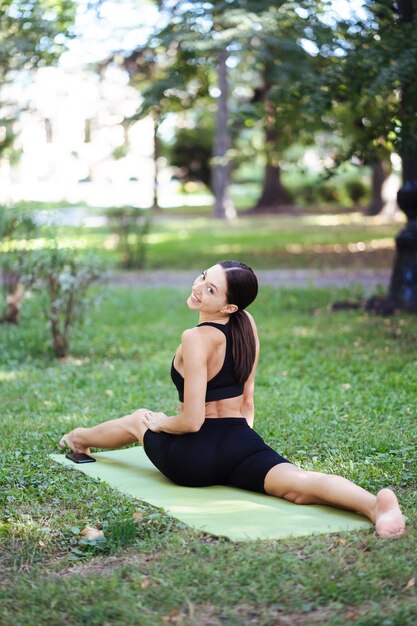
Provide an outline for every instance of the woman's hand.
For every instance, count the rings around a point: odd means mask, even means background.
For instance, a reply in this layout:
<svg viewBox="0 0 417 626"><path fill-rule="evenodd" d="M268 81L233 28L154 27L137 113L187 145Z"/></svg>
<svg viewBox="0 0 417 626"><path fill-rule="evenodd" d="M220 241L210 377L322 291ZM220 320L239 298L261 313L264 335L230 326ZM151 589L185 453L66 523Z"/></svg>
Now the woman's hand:
<svg viewBox="0 0 417 626"><path fill-rule="evenodd" d="M155 412L147 410L144 415L143 420L144 424L151 430L155 432L164 432L164 426L167 420L169 419L167 415L161 412Z"/></svg>

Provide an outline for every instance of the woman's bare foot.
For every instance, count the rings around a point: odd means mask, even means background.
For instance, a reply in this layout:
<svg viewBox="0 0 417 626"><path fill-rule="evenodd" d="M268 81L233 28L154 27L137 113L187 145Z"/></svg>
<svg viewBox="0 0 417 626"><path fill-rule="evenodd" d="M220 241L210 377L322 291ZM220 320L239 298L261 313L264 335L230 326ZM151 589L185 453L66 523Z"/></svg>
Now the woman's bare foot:
<svg viewBox="0 0 417 626"><path fill-rule="evenodd" d="M382 538L395 538L401 536L405 530L405 521L400 509L397 498L392 490L384 488L378 493L375 508L375 529L377 534Z"/></svg>
<svg viewBox="0 0 417 626"><path fill-rule="evenodd" d="M76 452L88 454L90 453L89 447L85 447L80 440L80 432L84 429L78 428L69 433L64 435L59 442L59 445L63 448L69 448L71 451Z"/></svg>

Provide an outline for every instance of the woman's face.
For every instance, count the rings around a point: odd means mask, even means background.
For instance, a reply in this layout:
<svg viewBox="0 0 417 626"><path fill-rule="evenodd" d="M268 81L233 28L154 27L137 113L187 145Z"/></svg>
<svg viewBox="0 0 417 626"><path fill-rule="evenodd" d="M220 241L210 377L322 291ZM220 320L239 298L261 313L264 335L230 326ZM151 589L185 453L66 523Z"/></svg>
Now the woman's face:
<svg viewBox="0 0 417 626"><path fill-rule="evenodd" d="M192 292L187 301L189 308L193 310L214 314L220 312L228 314L233 311L224 310L228 305L226 296L227 290L227 282L225 272L221 265L215 265L200 274L196 279L192 287Z"/></svg>

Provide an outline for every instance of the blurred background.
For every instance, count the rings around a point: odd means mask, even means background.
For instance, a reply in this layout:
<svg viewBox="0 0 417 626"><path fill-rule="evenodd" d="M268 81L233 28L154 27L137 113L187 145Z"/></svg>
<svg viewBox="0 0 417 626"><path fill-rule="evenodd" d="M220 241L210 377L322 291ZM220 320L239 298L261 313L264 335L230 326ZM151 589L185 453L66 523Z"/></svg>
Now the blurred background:
<svg viewBox="0 0 417 626"><path fill-rule="evenodd" d="M285 2L242 0L195 2L167 0L7 0L1 2L0 50L1 60L0 119L0 203L4 208L28 210L38 224L56 224L61 244L96 249L111 264L131 268L194 267L219 256L242 256L259 267L392 267L395 235L406 218L397 205L397 191L404 182L416 180L417 159L415 2L355 0ZM120 249L123 240L144 248L132 261Z"/></svg>
<svg viewBox="0 0 417 626"><path fill-rule="evenodd" d="M396 21L393 3L357 2L157 2L133 0L91 2L47 1L1 2L9 20L2 20L3 73L2 90L1 201L83 202L98 206L130 204L149 208L154 202L154 174L157 167L157 203L166 209L181 205L210 205L213 201L213 154L218 108L223 105L226 127L222 129L233 203L238 208L287 212L292 209L357 208L368 214L394 214L402 160L396 154L392 114L393 104L383 97L381 72L387 69L378 32ZM385 115L386 134L379 119ZM384 32L384 37L394 38L395 33ZM394 85L383 85L387 94Z"/></svg>

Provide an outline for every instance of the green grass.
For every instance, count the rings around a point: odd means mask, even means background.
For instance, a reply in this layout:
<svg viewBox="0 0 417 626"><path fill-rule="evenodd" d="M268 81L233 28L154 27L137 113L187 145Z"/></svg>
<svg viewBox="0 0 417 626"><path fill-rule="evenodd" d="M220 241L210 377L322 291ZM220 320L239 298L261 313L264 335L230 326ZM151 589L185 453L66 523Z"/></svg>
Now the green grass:
<svg viewBox="0 0 417 626"><path fill-rule="evenodd" d="M361 312L330 313L327 304L339 294L323 290L280 291L264 287L252 310L257 320L262 344L256 398L256 426L261 435L286 456L306 468L340 473L374 492L387 484L397 491L409 520L407 536L391 543L377 539L372 531L264 542L234 543L190 530L158 509L124 495L72 469L63 469L46 459L49 453L58 451L57 440L70 428L120 416L142 405L172 413L178 404L169 377L169 363L183 328L196 322L185 306L186 291L171 289L126 289L113 287L103 290L100 306L89 321L73 338L71 358L61 362L52 359L47 332L36 297L25 302L21 327L0 327L1 446L0 469L0 621L3 626L103 625L216 624L318 624L328 626L413 626L417 618L417 600L414 584L417 515L414 508L417 492L415 455L416 429L415 384L417 333L414 317L405 314L386 319ZM103 529L105 538L87 542L79 533L85 525Z"/></svg>
<svg viewBox="0 0 417 626"><path fill-rule="evenodd" d="M263 217L255 218L243 217L230 223L205 217L162 218L154 220L149 233L146 237L146 269L162 268L199 270L217 262L219 258L244 258L246 262L259 269L270 268L319 268L350 267L355 269L384 267L391 268L394 250L394 236L401 230L398 224L381 223L375 220L363 218L357 214ZM115 245L115 236L106 228L86 228L60 227L59 236L62 245L76 246L82 249L96 251L108 265L117 266L119 260Z"/></svg>

